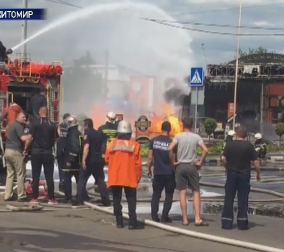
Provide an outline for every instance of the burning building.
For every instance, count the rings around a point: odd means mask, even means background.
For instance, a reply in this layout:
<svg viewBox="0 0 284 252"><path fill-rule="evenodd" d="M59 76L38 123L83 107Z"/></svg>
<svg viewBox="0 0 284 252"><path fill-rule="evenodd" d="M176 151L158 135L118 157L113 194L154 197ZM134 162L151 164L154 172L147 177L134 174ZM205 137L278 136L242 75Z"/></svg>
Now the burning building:
<svg viewBox="0 0 284 252"><path fill-rule="evenodd" d="M284 55L271 53L264 54L253 54L239 58L237 99L236 116L236 121L245 125L251 132L262 131L264 126L284 121ZM215 118L218 122L226 123L230 116L233 116L234 85L235 77L235 60L226 64L214 65L213 64L207 65L207 75L205 79L205 99L204 104L206 117Z"/></svg>

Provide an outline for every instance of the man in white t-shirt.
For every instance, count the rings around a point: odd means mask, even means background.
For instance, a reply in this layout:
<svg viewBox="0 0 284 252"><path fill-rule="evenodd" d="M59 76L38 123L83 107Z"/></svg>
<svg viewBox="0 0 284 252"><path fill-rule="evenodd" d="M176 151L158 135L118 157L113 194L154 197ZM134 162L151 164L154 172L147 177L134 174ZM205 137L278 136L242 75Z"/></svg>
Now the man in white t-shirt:
<svg viewBox="0 0 284 252"><path fill-rule="evenodd" d="M200 198L199 175L198 170L200 169L207 155L208 150L201 137L191 131L193 124L193 120L187 116L183 120L183 132L176 135L173 140L169 148L170 156L172 162L176 167L176 189L180 191L180 203L183 221L182 222L183 225L188 225L187 206L187 187L192 190L193 200L193 204L195 212L195 226L209 226L201 219L200 212ZM202 149L202 156L200 160L197 159L196 149L199 145ZM174 155L173 151L177 145L177 151L176 155L177 159L176 163L174 159Z"/></svg>

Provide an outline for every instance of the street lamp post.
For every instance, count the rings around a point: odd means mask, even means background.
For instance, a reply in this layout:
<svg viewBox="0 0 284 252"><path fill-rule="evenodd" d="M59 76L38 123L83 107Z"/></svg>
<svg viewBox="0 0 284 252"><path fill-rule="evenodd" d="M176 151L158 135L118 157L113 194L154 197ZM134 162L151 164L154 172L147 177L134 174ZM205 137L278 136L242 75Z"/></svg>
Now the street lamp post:
<svg viewBox="0 0 284 252"><path fill-rule="evenodd" d="M234 94L234 106L233 123L233 130L235 130L236 119L236 115L237 99L238 80L238 76L239 58L240 40L241 23L242 9L242 0L240 0L239 5L239 15L238 26L237 43L236 54L235 71L235 77Z"/></svg>
<svg viewBox="0 0 284 252"><path fill-rule="evenodd" d="M27 38L27 20L24 20L22 26L22 41L25 41ZM27 58L27 44L25 43L22 47L22 57ZM28 8L28 0L23 0L23 4L24 8Z"/></svg>

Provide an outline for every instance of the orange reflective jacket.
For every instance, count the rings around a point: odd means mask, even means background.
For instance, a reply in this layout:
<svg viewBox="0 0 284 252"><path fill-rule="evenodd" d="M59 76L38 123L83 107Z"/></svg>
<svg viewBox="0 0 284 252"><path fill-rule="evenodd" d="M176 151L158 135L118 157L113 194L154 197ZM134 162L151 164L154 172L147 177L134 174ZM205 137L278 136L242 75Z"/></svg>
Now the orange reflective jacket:
<svg viewBox="0 0 284 252"><path fill-rule="evenodd" d="M140 151L140 147L139 143L134 140L123 140L114 138L108 145L105 156L105 160L108 165L108 179L107 183L108 187L113 186L122 186L134 188L138 188L137 187L142 175L142 163Z"/></svg>

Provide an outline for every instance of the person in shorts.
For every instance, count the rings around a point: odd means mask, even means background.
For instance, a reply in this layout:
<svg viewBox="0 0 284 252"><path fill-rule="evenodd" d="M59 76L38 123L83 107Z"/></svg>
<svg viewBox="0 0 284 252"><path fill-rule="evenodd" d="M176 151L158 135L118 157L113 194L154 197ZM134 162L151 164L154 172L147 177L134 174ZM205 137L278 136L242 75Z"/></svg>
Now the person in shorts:
<svg viewBox="0 0 284 252"><path fill-rule="evenodd" d="M180 193L180 203L182 215L182 225L188 225L189 223L187 213L187 187L192 190L193 201L193 205L195 212L195 226L209 226L201 218L200 214L201 210L200 201L200 196L199 175L198 171L201 167L207 155L208 150L202 139L199 135L192 132L193 121L190 117L185 117L182 122L183 124L183 132L176 135L173 140L169 148L170 156L172 164L176 166L176 188ZM202 156L200 160L197 160L197 156L196 151L199 145L202 149ZM177 146L176 160L175 161L174 148Z"/></svg>

